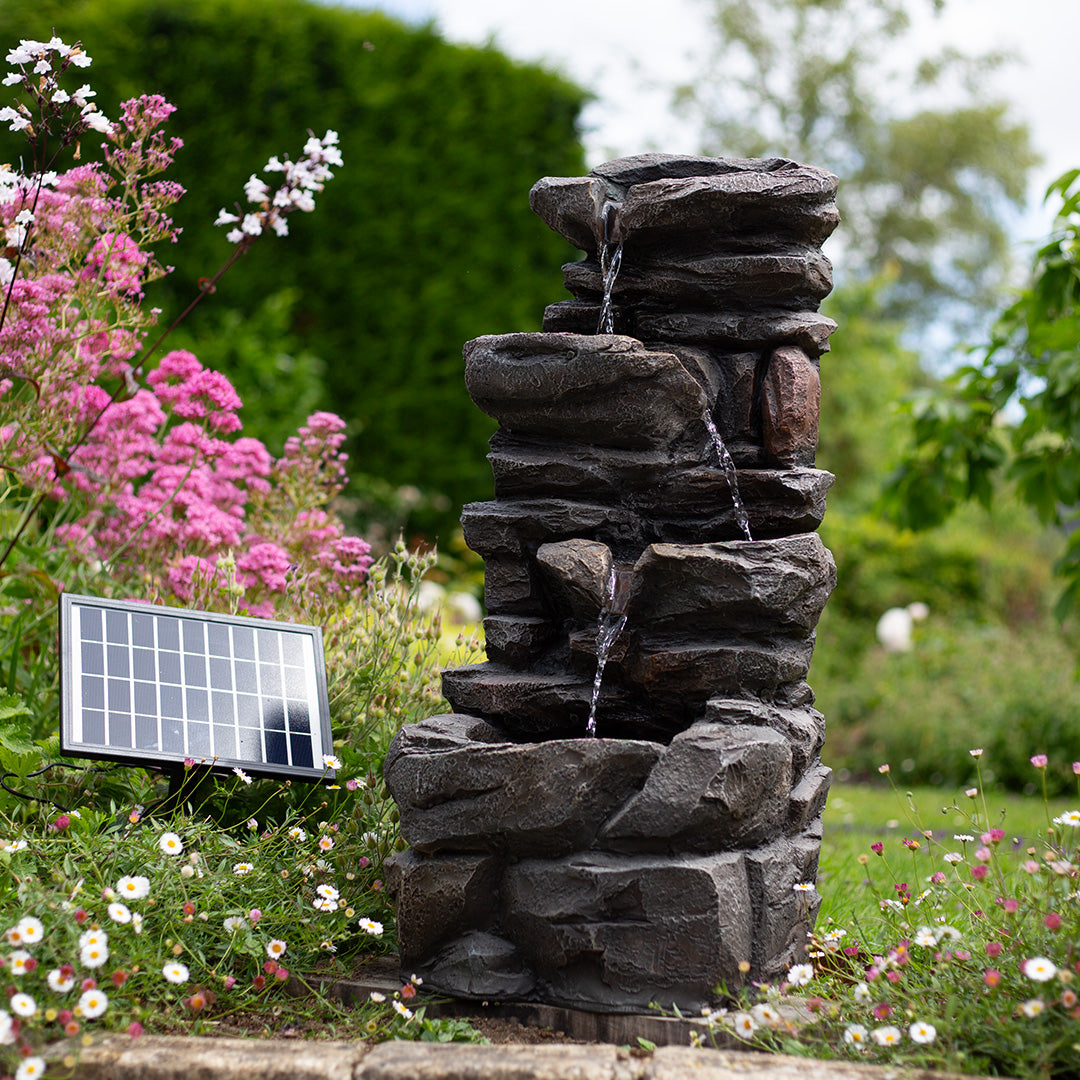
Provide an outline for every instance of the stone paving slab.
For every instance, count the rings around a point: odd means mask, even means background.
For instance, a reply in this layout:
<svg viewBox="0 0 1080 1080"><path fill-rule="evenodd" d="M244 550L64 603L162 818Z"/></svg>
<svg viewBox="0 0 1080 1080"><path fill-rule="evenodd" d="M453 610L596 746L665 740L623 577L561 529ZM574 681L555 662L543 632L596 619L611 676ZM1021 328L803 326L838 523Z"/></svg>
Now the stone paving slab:
<svg viewBox="0 0 1080 1080"><path fill-rule="evenodd" d="M147 1036L134 1040L124 1035L104 1040L85 1050L71 1080L248 1080L255 1075L261 1080L688 1080L960 1080L955 1074L814 1060L753 1052L663 1047L651 1053L606 1045L477 1045L388 1042L371 1048L362 1042Z"/></svg>

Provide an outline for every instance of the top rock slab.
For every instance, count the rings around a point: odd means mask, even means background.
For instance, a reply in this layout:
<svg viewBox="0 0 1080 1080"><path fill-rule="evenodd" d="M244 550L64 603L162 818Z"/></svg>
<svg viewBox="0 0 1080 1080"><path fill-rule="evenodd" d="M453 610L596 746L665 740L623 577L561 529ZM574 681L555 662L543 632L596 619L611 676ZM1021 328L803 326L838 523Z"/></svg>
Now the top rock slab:
<svg viewBox="0 0 1080 1080"><path fill-rule="evenodd" d="M628 245L641 248L662 245L666 236L691 234L698 244L743 247L769 246L781 242L820 246L840 221L835 202L838 179L826 170L783 159L734 159L648 154L616 160L597 167L585 178L541 178L530 192L530 206L547 225L584 251L595 252L604 208L609 203L618 206L617 224Z"/></svg>

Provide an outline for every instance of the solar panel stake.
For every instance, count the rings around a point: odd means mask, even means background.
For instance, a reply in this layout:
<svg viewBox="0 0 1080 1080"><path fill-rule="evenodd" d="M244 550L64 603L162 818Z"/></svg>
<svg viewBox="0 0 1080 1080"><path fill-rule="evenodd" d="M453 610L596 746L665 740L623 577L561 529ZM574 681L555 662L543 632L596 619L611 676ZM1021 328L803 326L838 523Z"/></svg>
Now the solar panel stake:
<svg viewBox="0 0 1080 1080"><path fill-rule="evenodd" d="M201 765L178 767L174 765L163 769L169 781L169 792L152 811L152 816L170 816L179 810L184 810L193 813L200 794L207 791L211 783L213 771L210 766Z"/></svg>

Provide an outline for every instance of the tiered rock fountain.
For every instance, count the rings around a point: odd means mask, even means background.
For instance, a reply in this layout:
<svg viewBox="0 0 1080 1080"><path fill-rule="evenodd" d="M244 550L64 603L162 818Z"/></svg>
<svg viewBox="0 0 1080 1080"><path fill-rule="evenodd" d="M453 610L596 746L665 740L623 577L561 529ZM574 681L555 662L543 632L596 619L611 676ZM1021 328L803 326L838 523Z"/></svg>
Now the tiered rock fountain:
<svg viewBox="0 0 1080 1080"><path fill-rule="evenodd" d="M835 564L815 533L832 476L814 468L819 400L818 360L835 325L816 310L831 286L831 267L819 247L836 225L835 176L784 160L749 161L647 155L607 163L583 178L540 180L530 200L542 220L588 254L564 269L572 299L548 308L542 333L481 337L465 346L466 382L475 403L501 424L491 443L496 500L465 507L465 539L485 560L487 663L445 671L443 692L455 711L401 730L384 768L409 848L390 864L403 969L424 976L426 987L462 998L532 1000L605 1011L637 1011L653 1002L695 1009L712 1000L715 988L780 977L802 955L817 896L794 887L815 879L829 771L819 761L825 726L806 681L817 619L835 582ZM614 254L623 260L617 279L607 276L616 333L597 333L605 281ZM626 618L608 653L595 702L599 636Z"/></svg>

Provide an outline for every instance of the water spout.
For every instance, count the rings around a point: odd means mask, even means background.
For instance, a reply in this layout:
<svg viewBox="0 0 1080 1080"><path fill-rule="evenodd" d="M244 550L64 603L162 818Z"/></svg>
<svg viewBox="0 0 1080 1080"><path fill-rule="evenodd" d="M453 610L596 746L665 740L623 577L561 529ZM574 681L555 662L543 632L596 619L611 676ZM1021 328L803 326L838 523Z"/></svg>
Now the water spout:
<svg viewBox="0 0 1080 1080"><path fill-rule="evenodd" d="M598 619L596 641L596 669L586 733L589 737L596 737L596 713L604 671L611 649L626 624L632 574L629 570L619 570L612 567L607 579L605 600Z"/></svg>
<svg viewBox="0 0 1080 1080"><path fill-rule="evenodd" d="M708 431L729 487L736 521L747 540L752 541L748 516L739 493L737 472L734 462L710 413L706 411L702 417Z"/></svg>

